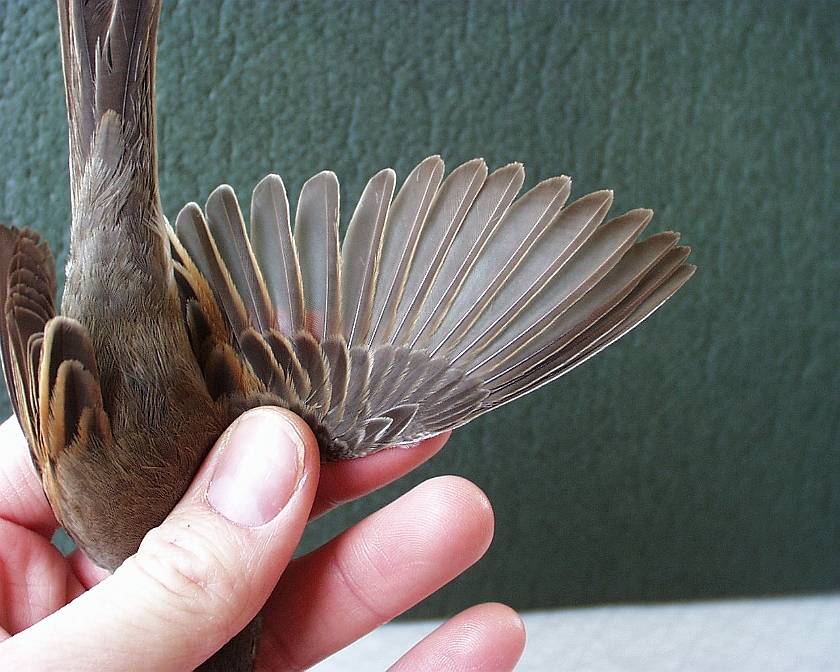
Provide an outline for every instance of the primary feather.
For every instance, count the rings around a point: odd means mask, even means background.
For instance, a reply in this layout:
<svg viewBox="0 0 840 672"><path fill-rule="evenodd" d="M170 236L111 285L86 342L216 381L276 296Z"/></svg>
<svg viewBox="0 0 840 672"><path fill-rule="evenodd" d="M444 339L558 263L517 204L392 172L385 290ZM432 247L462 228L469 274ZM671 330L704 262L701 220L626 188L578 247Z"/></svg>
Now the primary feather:
<svg viewBox="0 0 840 672"><path fill-rule="evenodd" d="M244 406L270 398L304 416L317 432L325 460L361 456L392 444L413 442L458 426L565 373L637 325L683 284L694 270L683 262L689 250L677 246L679 234L667 233L636 242L653 215L649 210L634 210L603 223L613 199L610 191L595 192L563 208L571 190L569 177L547 179L514 201L523 180L523 169L515 164L489 174L483 160L469 161L443 180L444 166L439 157L430 157L412 171L392 203L394 173L382 170L367 185L338 250L338 184L333 173L322 172L303 186L291 241L283 181L272 175L259 185L252 199L261 248L276 251L277 258L253 255L241 214L229 187L221 187L208 199L206 220L195 203L188 205L177 219L177 237L200 267L226 316L243 357L260 382L260 394L250 389L239 402ZM272 198L256 193L271 184ZM301 319L300 294L304 297L306 320ZM280 288L269 299L265 286Z"/></svg>

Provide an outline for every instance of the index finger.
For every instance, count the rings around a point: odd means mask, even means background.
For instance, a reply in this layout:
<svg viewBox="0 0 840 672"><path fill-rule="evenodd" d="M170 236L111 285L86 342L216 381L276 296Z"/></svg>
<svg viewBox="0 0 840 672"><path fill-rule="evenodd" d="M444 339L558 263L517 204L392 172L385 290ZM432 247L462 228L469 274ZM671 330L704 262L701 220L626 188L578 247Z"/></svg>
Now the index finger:
<svg viewBox="0 0 840 672"><path fill-rule="evenodd" d="M317 494L310 516L313 519L344 503L351 501L380 488L408 473L434 456L444 446L452 432L445 432L439 435L413 444L388 448L364 457L322 464Z"/></svg>

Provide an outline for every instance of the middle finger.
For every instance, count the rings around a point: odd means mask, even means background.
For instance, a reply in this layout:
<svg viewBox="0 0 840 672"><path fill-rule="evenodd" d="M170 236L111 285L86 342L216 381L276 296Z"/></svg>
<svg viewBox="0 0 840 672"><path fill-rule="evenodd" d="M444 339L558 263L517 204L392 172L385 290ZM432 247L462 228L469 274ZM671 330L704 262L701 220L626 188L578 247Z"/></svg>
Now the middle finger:
<svg viewBox="0 0 840 672"><path fill-rule="evenodd" d="M459 477L445 476L426 481L387 506L344 532L320 548L291 562L263 611L265 625L259 653L259 664L269 669L304 669L342 648L405 611L464 571L484 554L493 536L493 513L486 496L475 485Z"/></svg>

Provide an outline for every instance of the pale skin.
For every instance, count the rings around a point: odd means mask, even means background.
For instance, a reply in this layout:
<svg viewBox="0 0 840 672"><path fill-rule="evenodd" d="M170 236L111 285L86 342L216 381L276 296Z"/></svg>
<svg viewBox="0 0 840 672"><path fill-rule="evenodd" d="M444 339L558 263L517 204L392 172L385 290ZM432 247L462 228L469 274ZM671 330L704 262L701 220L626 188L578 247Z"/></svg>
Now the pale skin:
<svg viewBox="0 0 840 672"><path fill-rule="evenodd" d="M320 464L316 444L306 425L292 414L274 409L257 409L212 450L189 490L164 524L147 535L137 554L110 576L77 552L65 559L48 541L58 526L31 465L26 445L14 418L0 426L0 580L0 669L192 670L247 623L263 606L264 627L257 660L258 670L299 670L309 667L400 614L471 566L487 550L493 534L493 512L484 494L471 482L452 476L430 479L310 554L290 561L307 520L400 478L441 449L449 435L437 436L407 450L398 448L349 462ZM470 608L446 622L395 662L391 670L512 671L524 648L525 636L521 618L504 604L483 604ZM270 474L277 467L284 476L267 480L264 489L254 485L254 474ZM265 463L242 463L242 456L255 454L254 446L265 448ZM235 481L251 467L250 481Z"/></svg>

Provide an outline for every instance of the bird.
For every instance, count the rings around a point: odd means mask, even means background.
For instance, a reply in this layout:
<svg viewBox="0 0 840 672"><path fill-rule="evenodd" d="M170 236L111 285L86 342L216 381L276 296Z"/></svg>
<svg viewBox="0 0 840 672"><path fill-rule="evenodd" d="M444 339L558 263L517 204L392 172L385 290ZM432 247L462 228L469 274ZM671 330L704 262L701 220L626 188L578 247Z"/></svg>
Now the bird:
<svg viewBox="0 0 840 672"><path fill-rule="evenodd" d="M572 186L568 176L548 178L521 195L525 168L516 162L491 171L484 160L474 159L447 173L442 158L432 155L413 169L398 188L394 170L380 170L365 186L342 239L339 235L339 180L325 170L303 184L293 219L281 177L268 174L253 190L247 227L234 190L224 184L211 193L204 207L187 203L171 226L162 209L158 184L155 94L155 67L160 0L57 0L69 131L70 243L60 307L54 261L47 243L32 229L0 226L0 336L3 366L12 405L27 438L32 460L57 519L90 560L111 571L134 553L146 532L161 523L185 491L206 454L227 426L247 409L273 403L299 414L312 427L324 460L350 459L452 430L563 375L634 328L676 292L695 271L677 232L662 232L640 239L654 213L641 207L607 220L613 192L597 191L567 204ZM209 663L207 669L250 669L259 628L255 621L232 656L250 660Z"/></svg>

